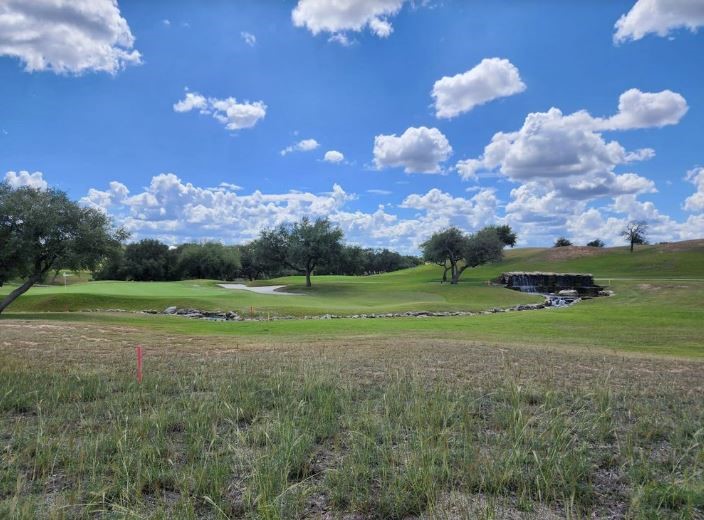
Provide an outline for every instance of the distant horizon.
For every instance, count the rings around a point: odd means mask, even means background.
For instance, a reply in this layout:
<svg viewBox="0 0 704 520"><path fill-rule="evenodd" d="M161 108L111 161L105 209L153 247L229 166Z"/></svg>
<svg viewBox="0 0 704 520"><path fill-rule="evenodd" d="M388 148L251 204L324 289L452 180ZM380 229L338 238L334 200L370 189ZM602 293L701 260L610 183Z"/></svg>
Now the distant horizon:
<svg viewBox="0 0 704 520"><path fill-rule="evenodd" d="M261 230L307 217L327 217L343 230L348 244L418 255L420 243L434 232L453 225L470 233L490 224L508 224L518 233L518 247L549 247L562 235L579 247L596 238L615 248L625 244L619 234L630 220L646 220L651 244L704 238L704 68L695 65L704 52L704 11L694 3L665 0L623 0L595 5L518 3L512 2L377 0L330 2L325 0L147 3L130 0L78 0L70 6L26 0L0 6L0 178L13 186L56 187L84 205L102 210L132 233L132 241L153 237L170 245L211 240L238 245L254 239Z"/></svg>

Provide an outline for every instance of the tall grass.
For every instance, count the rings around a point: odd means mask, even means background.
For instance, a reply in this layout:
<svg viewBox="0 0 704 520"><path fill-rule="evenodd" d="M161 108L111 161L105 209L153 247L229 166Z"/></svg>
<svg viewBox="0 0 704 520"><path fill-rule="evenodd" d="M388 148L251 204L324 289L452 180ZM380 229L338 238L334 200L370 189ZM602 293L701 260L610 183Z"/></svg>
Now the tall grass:
<svg viewBox="0 0 704 520"><path fill-rule="evenodd" d="M704 404L695 389L702 365L667 361L657 362L513 350L501 358L493 348L442 347L405 341L402 349L385 344L375 346L375 358L361 363L349 344L267 346L201 351L186 345L175 351L148 352L146 376L142 386L133 380L130 352L117 342L93 349L77 349L73 344L53 345L52 354L39 359L19 346L0 350L0 518L239 518L279 519L354 512L367 518L458 517L492 518L504 513L578 518L613 514L637 518L696 518L704 509ZM654 372L656 367L678 374L678 382Z"/></svg>

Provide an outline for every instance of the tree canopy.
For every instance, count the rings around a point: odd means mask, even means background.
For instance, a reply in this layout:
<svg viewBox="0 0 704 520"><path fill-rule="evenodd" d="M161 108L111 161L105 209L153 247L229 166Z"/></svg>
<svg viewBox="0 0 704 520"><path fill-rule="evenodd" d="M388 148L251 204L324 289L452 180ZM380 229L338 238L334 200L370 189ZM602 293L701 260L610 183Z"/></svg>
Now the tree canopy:
<svg viewBox="0 0 704 520"><path fill-rule="evenodd" d="M586 244L587 247L592 247L601 248L605 247L605 243L600 239L596 239L591 241Z"/></svg>
<svg viewBox="0 0 704 520"><path fill-rule="evenodd" d="M556 248L561 247L566 247L571 246L573 245L571 241L564 237L559 237L555 242L553 246L554 247Z"/></svg>
<svg viewBox="0 0 704 520"><path fill-rule="evenodd" d="M444 267L443 282L446 281L448 270L451 274L451 284L457 284L461 275L466 269L501 260L503 256L503 250L506 245L516 244L516 236L509 226L488 226L469 236L454 226L433 234L430 238L420 245L425 259L438 264Z"/></svg>
<svg viewBox="0 0 704 520"><path fill-rule="evenodd" d="M0 303L0 312L37 282L41 281L52 268L61 267L76 269L93 269L128 236L124 230L113 228L109 219L105 214L95 209L82 207L70 200L64 192L54 189L40 190L28 187L12 188L6 183L0 183L0 285L14 277L23 280L22 284L6 296Z"/></svg>
<svg viewBox="0 0 704 520"><path fill-rule="evenodd" d="M641 220L629 222L621 233L621 235L630 243L630 252L634 251L634 245L638 245L647 244L647 231L648 227L647 222Z"/></svg>

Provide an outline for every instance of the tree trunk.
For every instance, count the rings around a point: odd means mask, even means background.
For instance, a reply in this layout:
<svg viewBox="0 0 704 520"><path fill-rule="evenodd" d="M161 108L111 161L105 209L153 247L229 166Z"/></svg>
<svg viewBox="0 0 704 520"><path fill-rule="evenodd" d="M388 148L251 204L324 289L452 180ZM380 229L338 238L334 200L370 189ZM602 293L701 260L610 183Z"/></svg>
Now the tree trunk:
<svg viewBox="0 0 704 520"><path fill-rule="evenodd" d="M311 270L307 269L306 272L306 287L310 287L312 286L311 281Z"/></svg>
<svg viewBox="0 0 704 520"><path fill-rule="evenodd" d="M21 295L25 293L28 289L41 279L41 274L34 274L29 277L23 284L8 294L0 303L0 314L16 299Z"/></svg>
<svg viewBox="0 0 704 520"><path fill-rule="evenodd" d="M630 243L630 252L632 253L634 250L634 243L632 240Z"/></svg>
<svg viewBox="0 0 704 520"><path fill-rule="evenodd" d="M456 265L453 270L451 284L455 284L454 285L458 284L459 279L461 275L467 267L468 266L463 266L462 268L458 268Z"/></svg>
<svg viewBox="0 0 704 520"><path fill-rule="evenodd" d="M452 263L451 268L451 284L455 286L458 282L459 275L456 263Z"/></svg>
<svg viewBox="0 0 704 520"><path fill-rule="evenodd" d="M446 283L447 281L447 272L451 269L448 267L444 267L444 270L442 279L442 283Z"/></svg>

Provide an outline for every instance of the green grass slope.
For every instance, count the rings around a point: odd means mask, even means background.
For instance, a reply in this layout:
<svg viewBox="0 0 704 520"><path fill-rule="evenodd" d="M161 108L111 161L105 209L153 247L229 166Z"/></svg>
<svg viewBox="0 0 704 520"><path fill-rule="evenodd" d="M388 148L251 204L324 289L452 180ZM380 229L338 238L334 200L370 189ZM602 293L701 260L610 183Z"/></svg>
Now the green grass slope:
<svg viewBox="0 0 704 520"><path fill-rule="evenodd" d="M209 310L236 310L247 315L253 307L255 313L301 316L326 313L347 314L417 310L482 310L494 307L506 307L521 303L539 301L539 297L523 294L497 287L487 287L486 282L504 271L522 270L529 271L591 272L605 283L610 279L704 279L704 240L639 247L631 254L626 247L604 249L576 247L550 249L532 248L508 250L504 261L465 271L460 285L440 284L441 268L434 265L426 265L411 269L368 277L330 276L314 276L314 287L305 289L302 277L296 276L256 282L255 285L287 285L287 291L306 294L303 296L273 296L220 288L215 281L201 280L174 282L98 282L74 283L66 287L34 287L13 304L10 311L55 312L106 309L144 310L151 309L160 311L171 305ZM0 288L0 295L11 291L10 286Z"/></svg>
<svg viewBox="0 0 704 520"><path fill-rule="evenodd" d="M603 248L575 247L557 248L530 248L507 251L506 258L502 263L477 269L477 273L496 273L513 270L567 272L589 272L602 279L615 278L637 278L648 279L671 278L704 278L704 240L693 240L666 244L638 246L632 254L627 247Z"/></svg>
<svg viewBox="0 0 704 520"><path fill-rule="evenodd" d="M93 282L62 287L35 287L16 301L10 309L14 311L53 312L105 309L143 310L148 309L162 310L168 306L188 307L206 310L236 310L247 315L252 307L257 314L273 313L280 315L348 314L416 310L481 310L493 307L506 307L521 303L540 301L539 297L519 293L498 287L488 287L484 282L474 281L455 286L439 283L440 275L438 266L422 266L402 273L365 277L323 276L314 278L314 287L305 289L302 277L291 277L263 282L259 285L287 285L289 291L304 295L263 295L240 290L223 289L213 281L156 282L149 283L123 282ZM0 291L6 292L11 289L5 286Z"/></svg>

